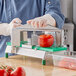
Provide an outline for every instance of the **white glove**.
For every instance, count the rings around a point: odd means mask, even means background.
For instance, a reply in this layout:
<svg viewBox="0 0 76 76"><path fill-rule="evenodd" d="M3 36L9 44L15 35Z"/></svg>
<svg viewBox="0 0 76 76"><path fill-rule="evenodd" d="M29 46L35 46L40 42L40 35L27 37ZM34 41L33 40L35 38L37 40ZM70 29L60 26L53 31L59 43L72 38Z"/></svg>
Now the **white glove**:
<svg viewBox="0 0 76 76"><path fill-rule="evenodd" d="M17 27L21 26L21 22L23 22L18 18L13 19L10 23L11 24L4 23L0 24L0 35L2 35L6 36L11 35L11 33L12 29Z"/></svg>
<svg viewBox="0 0 76 76"><path fill-rule="evenodd" d="M45 15L40 17L30 20L27 21L27 24L29 24L35 27L39 28L40 27L44 27L48 25L48 24L54 26L56 26L56 22L54 18L49 14L47 14Z"/></svg>

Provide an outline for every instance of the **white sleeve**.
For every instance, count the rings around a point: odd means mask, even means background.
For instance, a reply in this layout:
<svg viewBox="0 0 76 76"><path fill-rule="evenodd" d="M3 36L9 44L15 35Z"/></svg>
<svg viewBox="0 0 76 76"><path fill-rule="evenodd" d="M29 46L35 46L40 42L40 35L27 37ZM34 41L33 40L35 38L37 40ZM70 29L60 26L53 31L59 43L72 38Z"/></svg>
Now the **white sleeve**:
<svg viewBox="0 0 76 76"><path fill-rule="evenodd" d="M9 36L10 34L10 28L9 24L5 23L1 23L3 24L0 24L0 35Z"/></svg>

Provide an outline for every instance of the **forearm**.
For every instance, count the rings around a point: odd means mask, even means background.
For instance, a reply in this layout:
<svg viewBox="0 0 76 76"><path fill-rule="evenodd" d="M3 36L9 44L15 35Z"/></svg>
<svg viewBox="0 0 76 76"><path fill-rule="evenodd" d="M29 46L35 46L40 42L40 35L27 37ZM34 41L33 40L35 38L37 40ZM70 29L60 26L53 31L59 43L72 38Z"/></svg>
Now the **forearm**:
<svg viewBox="0 0 76 76"><path fill-rule="evenodd" d="M10 29L9 24L5 23L1 23L3 24L0 24L0 35L2 35L6 36L10 35Z"/></svg>
<svg viewBox="0 0 76 76"><path fill-rule="evenodd" d="M61 17L59 14L55 13L51 14L51 15L56 21L56 26L61 29L62 29L64 25L65 18L62 14Z"/></svg>
<svg viewBox="0 0 76 76"><path fill-rule="evenodd" d="M55 13L53 10L52 12L48 12L45 14L48 14L54 18L56 22L56 27L60 28L61 29L63 27L65 18L64 17L62 14Z"/></svg>
<svg viewBox="0 0 76 76"><path fill-rule="evenodd" d="M60 0L54 0L51 2L51 0L49 0L51 3L46 3L49 1L46 0L45 10L46 10L45 14L50 14L50 16L51 16L55 19L56 23L56 26L61 29L63 27L65 19L64 15L61 13Z"/></svg>

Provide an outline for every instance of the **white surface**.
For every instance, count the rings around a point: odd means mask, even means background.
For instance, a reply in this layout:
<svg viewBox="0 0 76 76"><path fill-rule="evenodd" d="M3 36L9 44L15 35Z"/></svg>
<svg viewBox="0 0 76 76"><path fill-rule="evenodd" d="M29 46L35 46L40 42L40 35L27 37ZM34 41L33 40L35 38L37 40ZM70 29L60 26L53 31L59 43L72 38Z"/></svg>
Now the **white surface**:
<svg viewBox="0 0 76 76"><path fill-rule="evenodd" d="M22 47L31 49L32 47L32 45L22 45Z"/></svg>
<svg viewBox="0 0 76 76"><path fill-rule="evenodd" d="M20 46L20 31L15 29L13 29L12 32L11 36L11 40L12 46Z"/></svg>
<svg viewBox="0 0 76 76"><path fill-rule="evenodd" d="M48 27L35 28L30 25L26 24L23 26L15 28L21 31L55 31L53 32L57 31L60 32L61 30L57 28L50 25L46 26Z"/></svg>
<svg viewBox="0 0 76 76"><path fill-rule="evenodd" d="M23 48L19 48L16 53L17 54L27 56L38 58L44 59L45 57L44 58L45 54L45 51L36 50L38 51L36 51L32 49ZM11 46L7 46L6 51L6 53L11 53Z"/></svg>

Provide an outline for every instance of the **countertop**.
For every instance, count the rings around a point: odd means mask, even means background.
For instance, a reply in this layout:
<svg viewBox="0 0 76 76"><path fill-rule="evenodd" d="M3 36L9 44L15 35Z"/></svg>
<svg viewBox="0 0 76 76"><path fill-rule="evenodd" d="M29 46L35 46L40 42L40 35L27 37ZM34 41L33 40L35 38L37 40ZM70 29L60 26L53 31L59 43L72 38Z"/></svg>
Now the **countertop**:
<svg viewBox="0 0 76 76"><path fill-rule="evenodd" d="M65 69L56 67L53 67L51 64L51 60L47 60L47 64L44 66L40 63L42 62L41 59L34 58L28 57L17 55L16 56L12 56L7 59L5 58L0 58L0 65L9 65L14 67L18 67L19 66L24 67L24 68L26 72L26 76L76 76L76 71L72 70Z"/></svg>

